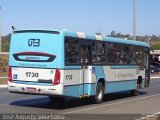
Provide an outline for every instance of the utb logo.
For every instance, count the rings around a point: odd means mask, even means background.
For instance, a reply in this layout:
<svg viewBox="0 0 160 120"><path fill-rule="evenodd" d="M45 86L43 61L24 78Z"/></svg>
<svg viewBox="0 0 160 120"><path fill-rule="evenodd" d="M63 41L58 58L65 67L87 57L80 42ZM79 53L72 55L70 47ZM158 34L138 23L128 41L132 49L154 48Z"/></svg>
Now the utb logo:
<svg viewBox="0 0 160 120"><path fill-rule="evenodd" d="M39 47L40 45L40 39L28 39L28 46Z"/></svg>

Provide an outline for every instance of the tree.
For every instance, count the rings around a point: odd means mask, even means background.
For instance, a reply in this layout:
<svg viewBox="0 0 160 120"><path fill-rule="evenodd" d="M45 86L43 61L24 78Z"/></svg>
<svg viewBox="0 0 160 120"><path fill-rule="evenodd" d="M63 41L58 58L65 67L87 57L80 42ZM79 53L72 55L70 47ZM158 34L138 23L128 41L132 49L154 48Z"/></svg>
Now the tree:
<svg viewBox="0 0 160 120"><path fill-rule="evenodd" d="M113 30L112 30L110 35L112 36L110 37L115 37L116 36L116 32Z"/></svg>
<svg viewBox="0 0 160 120"><path fill-rule="evenodd" d="M116 37L117 36L118 37L122 37L122 35L121 32L117 33Z"/></svg>
<svg viewBox="0 0 160 120"><path fill-rule="evenodd" d="M2 36L2 51L4 52L8 52L9 50L10 44L11 34L9 34L5 36Z"/></svg>

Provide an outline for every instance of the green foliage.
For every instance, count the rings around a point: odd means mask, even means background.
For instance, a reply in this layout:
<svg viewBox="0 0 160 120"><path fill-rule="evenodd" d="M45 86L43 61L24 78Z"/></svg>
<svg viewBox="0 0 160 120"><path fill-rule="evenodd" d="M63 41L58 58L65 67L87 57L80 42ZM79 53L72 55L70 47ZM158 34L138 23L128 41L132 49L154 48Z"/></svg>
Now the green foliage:
<svg viewBox="0 0 160 120"><path fill-rule="evenodd" d="M2 52L8 52L9 50L9 43L6 43L2 44Z"/></svg>
<svg viewBox="0 0 160 120"><path fill-rule="evenodd" d="M0 55L0 70L2 70L2 72L6 72L7 71L6 68L8 65L8 57L5 55Z"/></svg>
<svg viewBox="0 0 160 120"><path fill-rule="evenodd" d="M5 36L2 36L2 52L8 52L9 51L10 43L11 34L9 34Z"/></svg>
<svg viewBox="0 0 160 120"><path fill-rule="evenodd" d="M152 45L152 49L156 50L160 50L160 45L158 44L154 44L156 45Z"/></svg>

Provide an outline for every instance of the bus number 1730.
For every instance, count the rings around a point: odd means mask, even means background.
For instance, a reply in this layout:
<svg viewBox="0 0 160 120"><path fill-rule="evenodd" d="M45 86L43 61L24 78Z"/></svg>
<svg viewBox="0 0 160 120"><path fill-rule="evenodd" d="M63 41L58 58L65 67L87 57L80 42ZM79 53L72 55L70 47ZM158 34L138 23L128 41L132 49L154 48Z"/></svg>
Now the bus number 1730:
<svg viewBox="0 0 160 120"><path fill-rule="evenodd" d="M36 78L40 75L38 73L32 72L26 72L25 75L26 73L26 77L36 77Z"/></svg>

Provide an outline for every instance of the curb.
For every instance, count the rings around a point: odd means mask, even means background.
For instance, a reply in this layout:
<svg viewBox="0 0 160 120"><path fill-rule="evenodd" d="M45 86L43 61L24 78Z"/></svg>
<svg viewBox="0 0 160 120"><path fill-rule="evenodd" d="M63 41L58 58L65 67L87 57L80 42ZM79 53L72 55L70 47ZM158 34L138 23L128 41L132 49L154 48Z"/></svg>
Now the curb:
<svg viewBox="0 0 160 120"><path fill-rule="evenodd" d="M136 120L159 120L159 118L160 112L152 114L150 114L145 116L141 118L135 119Z"/></svg>
<svg viewBox="0 0 160 120"><path fill-rule="evenodd" d="M1 78L9 78L7 77L0 77Z"/></svg>
<svg viewBox="0 0 160 120"><path fill-rule="evenodd" d="M160 76L155 77L157 76L153 77L149 77L152 79L156 78L160 78Z"/></svg>
<svg viewBox="0 0 160 120"><path fill-rule="evenodd" d="M9 86L7 85L0 85L0 88L7 88Z"/></svg>

